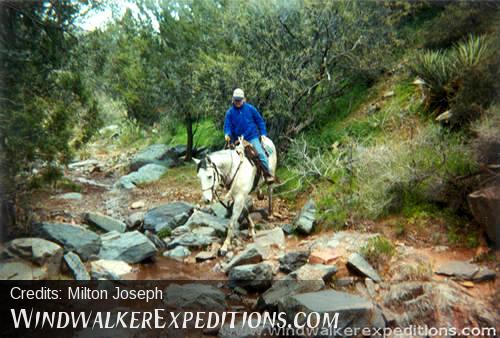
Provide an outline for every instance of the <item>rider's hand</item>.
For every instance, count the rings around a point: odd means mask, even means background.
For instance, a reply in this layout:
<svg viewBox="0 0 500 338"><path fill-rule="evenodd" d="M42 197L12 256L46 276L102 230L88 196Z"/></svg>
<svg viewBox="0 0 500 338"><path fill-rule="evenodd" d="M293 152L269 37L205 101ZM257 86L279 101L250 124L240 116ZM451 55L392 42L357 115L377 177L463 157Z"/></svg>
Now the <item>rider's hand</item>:
<svg viewBox="0 0 500 338"><path fill-rule="evenodd" d="M227 143L230 142L230 136L229 135L225 135L225 140Z"/></svg>

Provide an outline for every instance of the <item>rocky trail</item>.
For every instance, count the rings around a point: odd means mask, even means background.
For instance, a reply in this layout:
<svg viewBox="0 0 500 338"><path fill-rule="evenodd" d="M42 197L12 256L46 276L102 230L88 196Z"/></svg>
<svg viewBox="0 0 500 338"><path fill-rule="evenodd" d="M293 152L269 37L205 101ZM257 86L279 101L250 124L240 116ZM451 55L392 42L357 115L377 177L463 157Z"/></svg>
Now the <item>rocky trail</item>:
<svg viewBox="0 0 500 338"><path fill-rule="evenodd" d="M3 261L0 267L0 279L97 279L204 280L221 281L219 286L193 287L188 284L168 288L178 288L166 302L193 302L205 309L212 307L256 309L260 311L281 309L291 316L298 311L336 312L353 314L351 325L360 326L367 324L376 327L424 324L438 326L499 326L498 264L492 261L475 262L478 250L414 244L414 240L391 239L396 250L392 258L377 266L372 265L361 255L362 249L385 234L354 229L339 232L315 229L316 208L312 199L295 211L285 200L275 199L275 213L269 218L264 209L266 201L256 201L249 205L252 218L259 226L255 242L249 240L243 223L236 249L221 258L217 254L226 231L228 220L220 203L209 206L199 205L200 193L193 166L180 165L184 150L182 146L153 145L136 154L120 154L113 156L106 152L94 152L91 159L72 163L65 171L66 178L82 187L80 192L56 191L39 191L32 195L37 223L21 237L6 243L2 251ZM233 336L234 332L220 329L219 336ZM182 299L175 299L175 294L183 294ZM207 151L201 148L199 155Z"/></svg>

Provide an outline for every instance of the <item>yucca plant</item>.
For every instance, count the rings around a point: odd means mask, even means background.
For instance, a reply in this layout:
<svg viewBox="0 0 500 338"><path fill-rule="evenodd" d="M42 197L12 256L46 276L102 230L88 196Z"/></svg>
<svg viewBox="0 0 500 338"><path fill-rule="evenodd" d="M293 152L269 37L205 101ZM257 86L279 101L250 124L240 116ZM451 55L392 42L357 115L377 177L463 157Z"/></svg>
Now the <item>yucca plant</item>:
<svg viewBox="0 0 500 338"><path fill-rule="evenodd" d="M456 71L473 68L482 63L492 54L493 50L491 47L491 39L487 36L478 36L470 35L465 41L456 44L450 53L450 58L453 62Z"/></svg>
<svg viewBox="0 0 500 338"><path fill-rule="evenodd" d="M447 109L448 87L448 85L454 77L456 69L450 61L448 53L445 51L437 50L439 51L426 51L416 56L415 61L411 66L412 71L419 77L425 81L427 87L428 93L426 100L426 106L428 110L435 110L436 108Z"/></svg>
<svg viewBox="0 0 500 338"><path fill-rule="evenodd" d="M437 51L426 51L416 56L416 61L412 68L415 73L420 77L432 88L440 88L446 85L450 81L453 76L453 70L450 66L450 61L446 52L439 50Z"/></svg>

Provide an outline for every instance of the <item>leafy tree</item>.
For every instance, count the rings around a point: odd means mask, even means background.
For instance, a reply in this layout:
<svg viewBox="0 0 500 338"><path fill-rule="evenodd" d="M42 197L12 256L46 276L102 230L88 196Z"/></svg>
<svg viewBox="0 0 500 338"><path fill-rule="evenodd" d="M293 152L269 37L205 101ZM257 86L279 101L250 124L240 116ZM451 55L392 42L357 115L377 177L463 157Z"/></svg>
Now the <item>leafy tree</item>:
<svg viewBox="0 0 500 338"><path fill-rule="evenodd" d="M81 77L72 70L72 48L78 43L74 31L74 21L84 9L98 4L97 2L60 0L62 1L1 1L0 6L0 48L2 55L0 70L0 102L1 106L0 145L0 226L4 235L15 223L15 214L16 192L15 176L21 169L25 168L38 159L50 165L67 162L71 154L69 143L80 120L91 121L96 114L96 110L89 93L85 91ZM81 134L83 140L88 139L89 135Z"/></svg>

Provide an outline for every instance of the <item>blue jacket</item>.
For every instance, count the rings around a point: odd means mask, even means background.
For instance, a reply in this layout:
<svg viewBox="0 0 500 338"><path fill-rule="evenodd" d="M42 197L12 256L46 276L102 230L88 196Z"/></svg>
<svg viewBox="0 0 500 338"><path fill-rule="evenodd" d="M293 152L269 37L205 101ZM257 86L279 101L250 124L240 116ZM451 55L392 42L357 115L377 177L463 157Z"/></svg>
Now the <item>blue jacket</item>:
<svg viewBox="0 0 500 338"><path fill-rule="evenodd" d="M234 142L239 136L243 136L245 140L250 141L261 136L267 136L267 134L265 122L260 114L255 107L248 103L244 103L239 109L233 105L226 113L224 128L224 133L230 136Z"/></svg>

